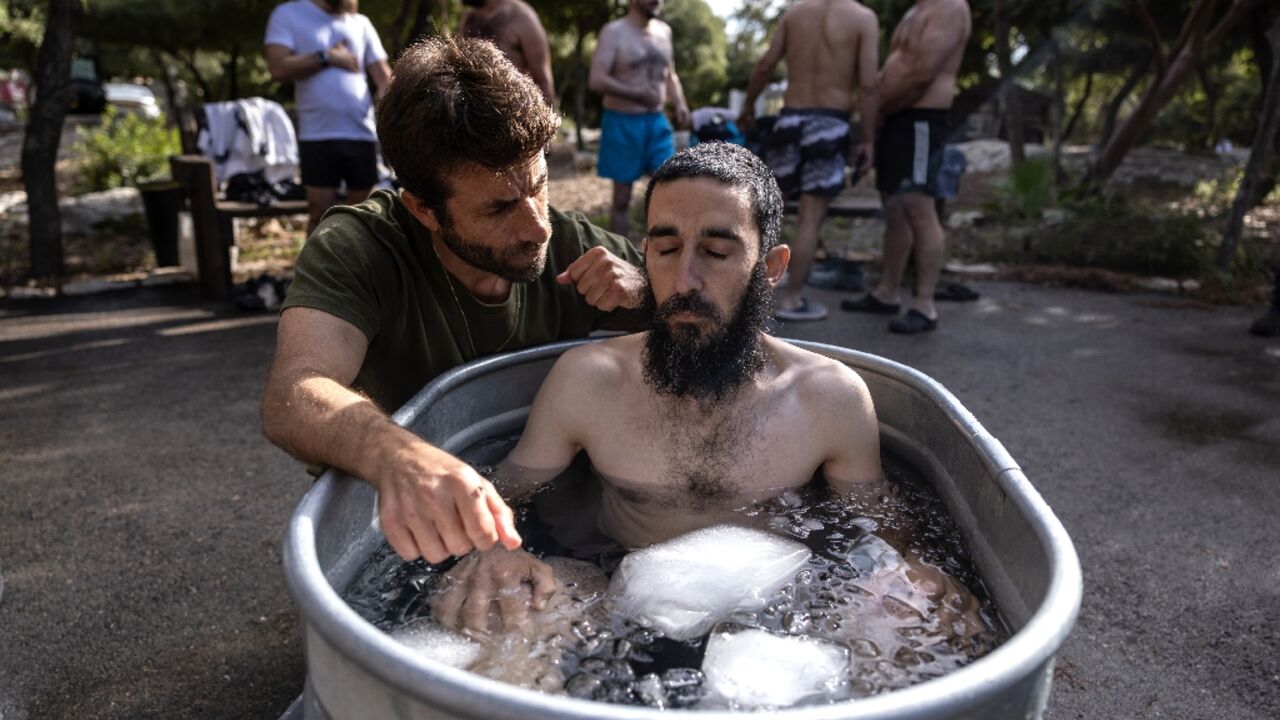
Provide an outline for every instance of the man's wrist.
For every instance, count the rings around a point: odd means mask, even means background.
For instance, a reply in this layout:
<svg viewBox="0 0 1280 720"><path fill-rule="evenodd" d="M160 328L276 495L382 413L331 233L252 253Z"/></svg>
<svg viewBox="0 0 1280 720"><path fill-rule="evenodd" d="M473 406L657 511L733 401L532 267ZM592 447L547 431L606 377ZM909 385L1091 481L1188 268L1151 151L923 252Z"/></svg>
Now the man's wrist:
<svg viewBox="0 0 1280 720"><path fill-rule="evenodd" d="M331 63L328 51L323 49L313 53L318 63L321 68L327 68Z"/></svg>

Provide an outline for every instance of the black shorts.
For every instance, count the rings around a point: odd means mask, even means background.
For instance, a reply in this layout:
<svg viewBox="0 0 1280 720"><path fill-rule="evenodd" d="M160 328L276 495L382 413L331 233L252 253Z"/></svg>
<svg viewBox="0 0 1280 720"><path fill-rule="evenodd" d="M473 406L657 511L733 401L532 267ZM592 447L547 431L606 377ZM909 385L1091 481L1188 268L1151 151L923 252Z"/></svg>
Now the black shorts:
<svg viewBox="0 0 1280 720"><path fill-rule="evenodd" d="M345 181L347 188L372 188L378 181L376 142L372 141L346 140L299 141L299 157L303 187L328 188L337 188Z"/></svg>
<svg viewBox="0 0 1280 720"><path fill-rule="evenodd" d="M949 111L936 109L910 109L895 113L887 117L876 139L875 157L877 190L888 195L911 192L922 193L935 197L939 197L938 174L943 162L944 148L948 131Z"/></svg>

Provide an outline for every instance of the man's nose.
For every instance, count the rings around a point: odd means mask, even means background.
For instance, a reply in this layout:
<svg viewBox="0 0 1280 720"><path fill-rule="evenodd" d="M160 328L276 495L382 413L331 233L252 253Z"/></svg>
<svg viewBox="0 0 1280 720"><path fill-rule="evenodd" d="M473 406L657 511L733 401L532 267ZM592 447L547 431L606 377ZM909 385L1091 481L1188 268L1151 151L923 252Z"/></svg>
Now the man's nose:
<svg viewBox="0 0 1280 720"><path fill-rule="evenodd" d="M520 202L516 212L516 236L520 242L530 242L542 244L548 241L551 235L551 229L547 210L537 197L530 197Z"/></svg>
<svg viewBox="0 0 1280 720"><path fill-rule="evenodd" d="M675 293L682 294L693 292L699 292L704 288L694 252L686 250L680 254L675 282Z"/></svg>

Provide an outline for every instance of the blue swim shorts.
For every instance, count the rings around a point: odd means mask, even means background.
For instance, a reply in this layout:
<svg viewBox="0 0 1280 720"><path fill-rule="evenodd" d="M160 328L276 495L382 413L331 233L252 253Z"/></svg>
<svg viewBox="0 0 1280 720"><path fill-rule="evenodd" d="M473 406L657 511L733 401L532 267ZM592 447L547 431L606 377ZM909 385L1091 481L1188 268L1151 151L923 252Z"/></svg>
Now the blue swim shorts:
<svg viewBox="0 0 1280 720"><path fill-rule="evenodd" d="M597 175L621 183L631 183L646 174L650 174L674 154L674 131L664 113L629 114L605 109L603 113Z"/></svg>

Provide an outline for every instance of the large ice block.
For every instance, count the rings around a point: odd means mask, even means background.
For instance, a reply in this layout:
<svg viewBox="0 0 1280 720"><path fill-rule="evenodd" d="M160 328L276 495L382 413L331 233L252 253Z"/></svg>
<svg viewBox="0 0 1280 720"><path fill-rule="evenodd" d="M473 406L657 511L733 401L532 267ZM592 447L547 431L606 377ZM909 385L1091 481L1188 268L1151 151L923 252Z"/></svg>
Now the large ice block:
<svg viewBox="0 0 1280 720"><path fill-rule="evenodd" d="M807 563L811 553L803 545L759 530L723 525L689 533L628 555L615 573L609 589L609 608L636 622L658 630L675 640L687 640L703 634L735 612L758 610Z"/></svg>

